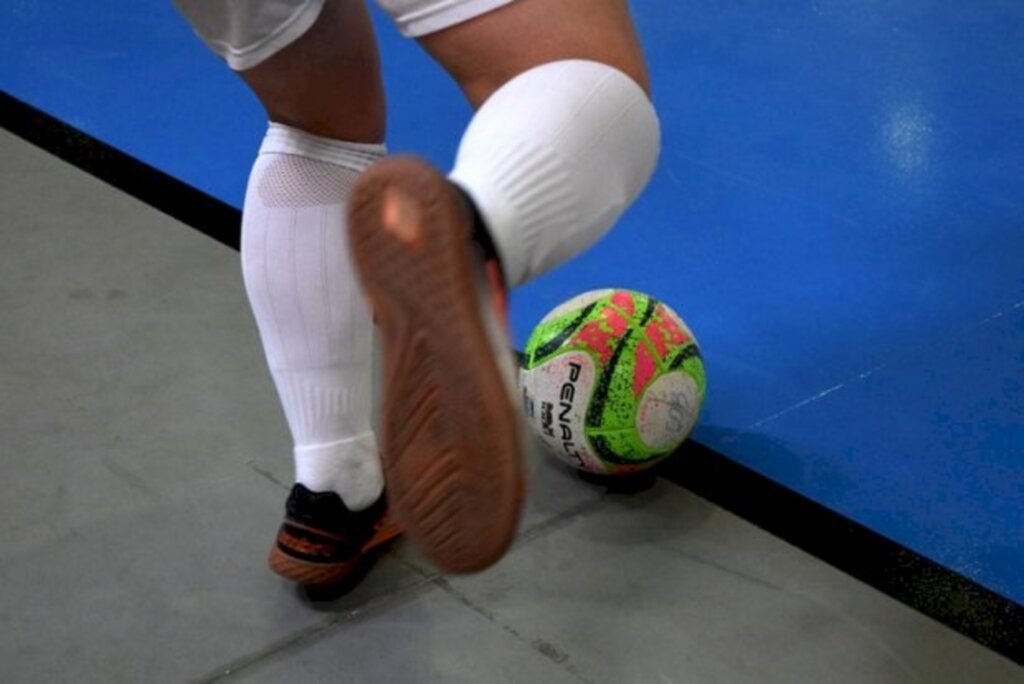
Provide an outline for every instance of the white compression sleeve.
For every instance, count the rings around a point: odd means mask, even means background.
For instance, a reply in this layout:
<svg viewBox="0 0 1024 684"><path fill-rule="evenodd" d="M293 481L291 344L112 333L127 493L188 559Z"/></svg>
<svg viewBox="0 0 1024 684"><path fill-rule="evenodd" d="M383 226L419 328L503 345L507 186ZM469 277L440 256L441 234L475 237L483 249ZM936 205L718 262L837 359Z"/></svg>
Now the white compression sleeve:
<svg viewBox="0 0 1024 684"><path fill-rule="evenodd" d="M478 110L462 139L451 178L472 197L489 228L510 286L521 284L572 258L601 238L643 189L653 172L660 147L659 123L651 102L641 88L623 72L598 62L567 60L541 65L518 75L496 91Z"/></svg>
<svg viewBox="0 0 1024 684"><path fill-rule="evenodd" d="M314 491L336 491L351 511L366 508L379 498L384 483L375 438L371 425L373 323L350 262L344 209L352 184L360 172L384 154L383 146L352 143L318 137L283 125L271 124L249 179L243 215L242 260L244 280L264 348L295 445L296 480Z"/></svg>

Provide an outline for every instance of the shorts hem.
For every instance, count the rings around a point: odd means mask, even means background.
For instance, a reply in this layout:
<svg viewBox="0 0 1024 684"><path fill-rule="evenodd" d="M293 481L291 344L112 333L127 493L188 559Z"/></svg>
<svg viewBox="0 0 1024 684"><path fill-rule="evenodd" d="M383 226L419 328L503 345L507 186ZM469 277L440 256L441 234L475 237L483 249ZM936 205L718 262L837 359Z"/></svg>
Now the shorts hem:
<svg viewBox="0 0 1024 684"><path fill-rule="evenodd" d="M468 2L464 0L441 0L424 9L393 17L400 32L407 37L419 37L440 31L469 20L511 3L514 0L480 0Z"/></svg>
<svg viewBox="0 0 1024 684"><path fill-rule="evenodd" d="M220 41L209 41L210 47L221 56L233 71L242 71L255 67L295 41L307 32L319 16L325 0L313 0L304 5L284 23L279 26L270 34L253 43L239 48Z"/></svg>

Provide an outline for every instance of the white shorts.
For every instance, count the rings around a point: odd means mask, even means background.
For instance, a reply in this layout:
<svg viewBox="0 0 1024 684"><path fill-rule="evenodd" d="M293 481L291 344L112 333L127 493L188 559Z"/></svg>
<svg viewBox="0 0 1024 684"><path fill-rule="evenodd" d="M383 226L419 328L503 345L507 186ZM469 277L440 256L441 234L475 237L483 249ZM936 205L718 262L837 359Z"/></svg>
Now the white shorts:
<svg viewBox="0 0 1024 684"><path fill-rule="evenodd" d="M222 57L233 70L242 70L252 68L303 35L314 23L320 12L325 0L172 0L197 33L211 49ZM514 0L377 0L378 4L390 14L403 34L412 37L433 33L470 19L509 3Z"/></svg>

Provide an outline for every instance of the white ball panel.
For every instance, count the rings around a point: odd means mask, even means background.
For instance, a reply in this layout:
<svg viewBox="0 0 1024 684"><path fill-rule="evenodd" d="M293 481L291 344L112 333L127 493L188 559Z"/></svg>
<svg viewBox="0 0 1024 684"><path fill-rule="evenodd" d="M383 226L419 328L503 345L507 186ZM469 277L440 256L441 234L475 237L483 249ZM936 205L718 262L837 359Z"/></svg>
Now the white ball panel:
<svg viewBox="0 0 1024 684"><path fill-rule="evenodd" d="M583 308L604 297L608 296L615 291L611 289L602 289L585 292L569 300L558 306L547 314L541 321L539 325L544 324L571 311Z"/></svg>
<svg viewBox="0 0 1024 684"><path fill-rule="evenodd" d="M521 383L527 420L533 430L554 456L573 467L599 473L604 471L603 465L594 454L584 432L587 408L594 388L596 372L594 361L589 354L582 352L568 352L554 357L534 369L521 371Z"/></svg>
<svg viewBox="0 0 1024 684"><path fill-rule="evenodd" d="M673 371L659 377L647 388L641 398L636 417L636 426L639 438L649 447L658 450L668 449L676 446L688 436L697 421L701 406L701 402L697 385L691 377L682 371Z"/></svg>

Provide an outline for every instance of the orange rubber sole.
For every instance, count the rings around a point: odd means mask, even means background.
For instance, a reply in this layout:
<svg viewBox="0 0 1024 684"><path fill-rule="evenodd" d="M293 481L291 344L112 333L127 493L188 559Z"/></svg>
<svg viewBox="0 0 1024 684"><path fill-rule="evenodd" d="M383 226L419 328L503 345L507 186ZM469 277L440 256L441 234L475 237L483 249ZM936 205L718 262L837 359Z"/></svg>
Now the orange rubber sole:
<svg viewBox="0 0 1024 684"><path fill-rule="evenodd" d="M313 587L335 585L342 583L366 563L375 559L378 554L383 552L388 545L401 535L401 529L396 523L386 521L352 558L343 562L327 563L318 563L297 558L282 551L276 543L272 546L268 560L269 568L278 575L302 585Z"/></svg>
<svg viewBox="0 0 1024 684"><path fill-rule="evenodd" d="M457 191L431 165L412 157L392 157L381 161L362 174L353 191L348 222L354 261L378 323L383 347L384 380L381 434L382 458L392 511L410 538L439 570L456 573L475 572L492 564L502 556L515 536L525 488L517 409L502 377L495 354L512 352L508 349L495 350L486 330L470 241L471 219Z"/></svg>

